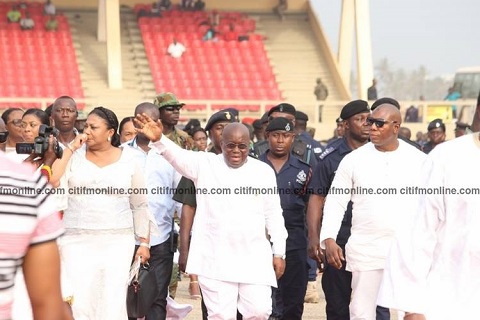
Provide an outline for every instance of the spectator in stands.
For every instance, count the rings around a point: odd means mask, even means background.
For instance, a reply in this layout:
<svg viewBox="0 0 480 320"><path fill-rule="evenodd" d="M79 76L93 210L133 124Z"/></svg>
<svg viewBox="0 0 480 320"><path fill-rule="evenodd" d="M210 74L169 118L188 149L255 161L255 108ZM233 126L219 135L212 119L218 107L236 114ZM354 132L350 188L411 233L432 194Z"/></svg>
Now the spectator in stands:
<svg viewBox="0 0 480 320"><path fill-rule="evenodd" d="M273 8L274 13L278 15L282 21L285 20L285 16L284 14L288 8L288 1L286 0L279 0L278 5Z"/></svg>
<svg viewBox="0 0 480 320"><path fill-rule="evenodd" d="M131 140L136 137L136 133L135 128L133 122L133 117L125 117L120 123L119 127L120 143L122 144Z"/></svg>
<svg viewBox="0 0 480 320"><path fill-rule="evenodd" d="M170 10L172 4L170 0L160 0L158 3L158 5L159 9L163 11Z"/></svg>
<svg viewBox="0 0 480 320"><path fill-rule="evenodd" d="M51 15L49 19L46 21L45 26L46 31L57 31L58 29L58 22L55 15Z"/></svg>
<svg viewBox="0 0 480 320"><path fill-rule="evenodd" d="M213 40L211 41L216 41L218 40L216 36L217 33L213 25L211 25L207 31L205 33L202 39L204 41L208 41Z"/></svg>
<svg viewBox="0 0 480 320"><path fill-rule="evenodd" d="M211 25L216 26L218 26L220 23L220 15L217 10L213 10L209 17L209 18Z"/></svg>
<svg viewBox="0 0 480 320"><path fill-rule="evenodd" d="M22 30L31 30L34 28L35 24L34 20L31 18L29 12L26 12L26 15L20 21L20 26Z"/></svg>
<svg viewBox="0 0 480 320"><path fill-rule="evenodd" d="M21 18L21 13L18 7L19 6L14 5L7 13L7 21L10 23L19 23Z"/></svg>
<svg viewBox="0 0 480 320"><path fill-rule="evenodd" d="M181 9L186 10L192 10L193 8L194 3L193 0L182 0L181 3Z"/></svg>
<svg viewBox="0 0 480 320"><path fill-rule="evenodd" d="M44 5L44 14L47 15L55 15L56 13L56 9L55 5L50 1L52 0L47 0L45 4Z"/></svg>
<svg viewBox="0 0 480 320"><path fill-rule="evenodd" d="M235 30L235 28L234 24L230 24L229 27L229 31L228 31L223 34L223 39L226 41L238 41L238 34Z"/></svg>
<svg viewBox="0 0 480 320"><path fill-rule="evenodd" d="M196 11L203 11L205 7L205 2L201 0L196 0L193 6L195 12Z"/></svg>
<svg viewBox="0 0 480 320"><path fill-rule="evenodd" d="M376 85L377 84L376 79L374 79L372 80L372 84L367 90L367 98L369 101L373 101L378 99L378 97Z"/></svg>
<svg viewBox="0 0 480 320"><path fill-rule="evenodd" d="M153 2L150 9L150 13L149 16L152 17L160 17L161 15L161 9L158 3L157 2Z"/></svg>
<svg viewBox="0 0 480 320"><path fill-rule="evenodd" d="M185 46L182 44L178 42L176 38L173 38L173 40L171 44L169 46L167 50L167 53L174 58L179 58L183 55L186 50Z"/></svg>

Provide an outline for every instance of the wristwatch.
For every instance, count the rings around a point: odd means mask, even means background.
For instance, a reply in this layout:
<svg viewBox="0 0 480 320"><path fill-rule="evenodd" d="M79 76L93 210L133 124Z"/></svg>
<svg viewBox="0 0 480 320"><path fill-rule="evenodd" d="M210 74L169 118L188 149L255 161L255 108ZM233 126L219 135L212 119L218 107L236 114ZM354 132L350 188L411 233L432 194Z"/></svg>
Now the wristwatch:
<svg viewBox="0 0 480 320"><path fill-rule="evenodd" d="M276 258L280 258L284 260L285 260L286 256L287 255L274 254L275 259Z"/></svg>

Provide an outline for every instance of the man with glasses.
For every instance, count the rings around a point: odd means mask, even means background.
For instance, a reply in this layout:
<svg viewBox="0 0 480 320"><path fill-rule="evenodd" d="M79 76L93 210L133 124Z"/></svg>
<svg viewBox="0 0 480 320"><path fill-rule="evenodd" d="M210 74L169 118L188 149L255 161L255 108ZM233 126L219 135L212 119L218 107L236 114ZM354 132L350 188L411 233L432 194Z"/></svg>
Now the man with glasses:
<svg viewBox="0 0 480 320"><path fill-rule="evenodd" d="M175 127L178 122L180 113L180 109L186 104L180 103L174 94L168 92L166 93L162 93L157 96L153 103L159 107L160 115L160 119L162 123L163 127L163 134L182 148L190 150L193 146L193 141L191 137L185 132Z"/></svg>
<svg viewBox="0 0 480 320"><path fill-rule="evenodd" d="M351 235L346 244L346 270L352 271L352 297L350 307L350 320L369 319L376 319L376 301L388 252L395 233L416 209L416 196L403 192L405 187L411 187L416 185L425 156L422 152L398 139L398 132L401 125L401 113L395 105L386 103L378 106L366 120L370 130L370 142L358 148L345 156L339 165L327 196L324 208L324 215L320 235L320 245L324 249L327 260L334 268L341 269L345 259L341 247L335 242L349 201L353 202Z"/></svg>
<svg viewBox="0 0 480 320"><path fill-rule="evenodd" d="M192 239L188 259L187 272L197 275L209 317L213 319L234 319L238 310L245 319L267 319L272 309L271 286L276 287L276 280L283 275L285 264L284 258L287 234L285 228L278 194L266 190L276 190L277 186L274 172L269 166L262 162L249 157L249 131L243 124L233 123L226 126L222 134L222 155L216 155L206 152L185 151L161 135L163 130L160 122L155 122L142 114L136 117L139 132L145 134L152 142L150 146L157 149L181 174L194 181L197 189L197 207L193 227ZM271 237L268 241L266 234Z"/></svg>
<svg viewBox="0 0 480 320"><path fill-rule="evenodd" d="M295 129L293 123L287 119L279 117L271 120L266 128L266 137L269 144L269 149L259 159L267 164L275 170L285 225L288 232L288 237L286 247L286 262L285 273L278 281L278 288L273 290L273 311L270 319L278 319L301 320L304 309L304 299L307 288L308 275L307 252L307 242L305 220L305 210L308 199L308 191L312 169L310 165L293 156L290 151L295 137Z"/></svg>

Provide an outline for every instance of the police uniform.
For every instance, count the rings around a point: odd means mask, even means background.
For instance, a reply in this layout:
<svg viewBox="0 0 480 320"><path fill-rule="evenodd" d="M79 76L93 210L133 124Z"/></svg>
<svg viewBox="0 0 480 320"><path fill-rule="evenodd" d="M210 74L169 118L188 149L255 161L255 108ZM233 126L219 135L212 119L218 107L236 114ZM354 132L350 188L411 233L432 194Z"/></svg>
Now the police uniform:
<svg viewBox="0 0 480 320"><path fill-rule="evenodd" d="M286 266L284 274L278 281L278 289L274 289L272 317L293 320L302 318L304 306L304 300L307 284L307 275L308 267L306 259L307 257L307 244L305 214L305 210L308 199L308 191L312 170L309 164L296 157L290 155L288 159L279 172L276 172L277 186L279 191L285 224L288 234L286 245ZM276 118L269 123L269 127L276 122L288 123L292 126L291 131L293 131L293 126L290 121L284 118ZM269 164L273 169L273 164L268 160L267 156L269 151L260 156L259 160Z"/></svg>
<svg viewBox="0 0 480 320"><path fill-rule="evenodd" d="M345 270L345 263L343 263L341 271L326 263L322 279L322 287L324 291L327 302L326 311L328 319L349 319L349 306L351 294L351 273ZM332 183L337 169L343 157L352 151L345 138L341 138L332 142L321 155L317 166L314 171L311 186L312 192L325 198ZM349 203L336 240L337 244L341 247L345 257L345 246L350 236L352 213L352 202Z"/></svg>
<svg viewBox="0 0 480 320"><path fill-rule="evenodd" d="M432 121L431 121L428 126L427 129L429 132L434 129L438 128L442 128L444 133L446 130L446 129L445 125L441 119L436 119ZM422 150L423 152L427 154L432 151L435 147L437 145L435 145L430 141L423 145Z"/></svg>
<svg viewBox="0 0 480 320"><path fill-rule="evenodd" d="M318 160L320 155L324 150L323 146L317 141L309 134L304 131L299 135L299 139L303 141L312 149L313 153L315 155L317 162ZM301 111L296 111L295 116L295 118L298 122L298 120L305 121L305 123L307 123L309 119L307 114Z"/></svg>

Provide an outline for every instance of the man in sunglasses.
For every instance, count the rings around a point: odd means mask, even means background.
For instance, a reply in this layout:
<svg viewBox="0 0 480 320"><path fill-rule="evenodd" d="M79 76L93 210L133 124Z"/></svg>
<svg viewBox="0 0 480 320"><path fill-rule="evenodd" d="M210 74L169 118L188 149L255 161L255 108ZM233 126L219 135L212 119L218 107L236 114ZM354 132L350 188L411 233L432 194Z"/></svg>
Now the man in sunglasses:
<svg viewBox="0 0 480 320"><path fill-rule="evenodd" d="M385 103L378 106L364 121L370 130L370 142L347 154L339 165L326 199L320 237L320 246L326 250L325 254L328 263L337 269L341 269L345 260L342 248L335 242L349 202L353 202L351 235L346 244L346 270L352 271L352 297L349 307L350 319L376 319L377 297L388 252L395 234L416 210L417 195L404 192L406 187L417 186L425 154L408 144L398 139L398 132L401 125L401 113L394 104Z"/></svg>
<svg viewBox="0 0 480 320"><path fill-rule="evenodd" d="M155 98L153 103L159 107L160 115L160 119L162 123L163 127L163 134L182 148L190 150L193 146L193 141L191 137L185 132L175 127L179 121L180 110L185 104L179 102L176 96L173 93L168 92L160 94Z"/></svg>
<svg viewBox="0 0 480 320"><path fill-rule="evenodd" d="M272 309L271 288L277 286L276 280L283 275L285 264L284 259L287 235L278 194L266 190L277 190L275 174L269 166L258 160L248 157L250 136L248 129L241 123L228 124L223 130L221 143L222 151L221 155L183 150L168 139L162 136L162 123L153 121L145 115L138 115L136 121L139 127L138 132L145 134L152 142L150 146L157 149L174 167L178 172L194 181L197 189L197 205L193 227L191 246L189 252L187 272L197 275L209 317L221 319L235 319L238 310L246 319L267 319ZM268 241L266 233L271 237Z"/></svg>
<svg viewBox="0 0 480 320"><path fill-rule="evenodd" d="M312 176L311 188L312 192L308 205L307 214L309 245L309 254L319 265L325 262L319 241L322 216L324 203L338 167L343 158L352 151L366 144L369 137L369 128L364 123L370 114L370 110L367 102L362 100L356 100L348 103L343 107L339 118L342 122L344 132L343 137L329 144L321 156ZM345 270L345 261L339 269L325 263L322 279L322 286L326 301L326 313L328 319L343 320L349 320L349 306L351 298L351 272ZM345 246L350 235L352 215L352 203L349 202L339 231L336 237L337 244L345 251Z"/></svg>

